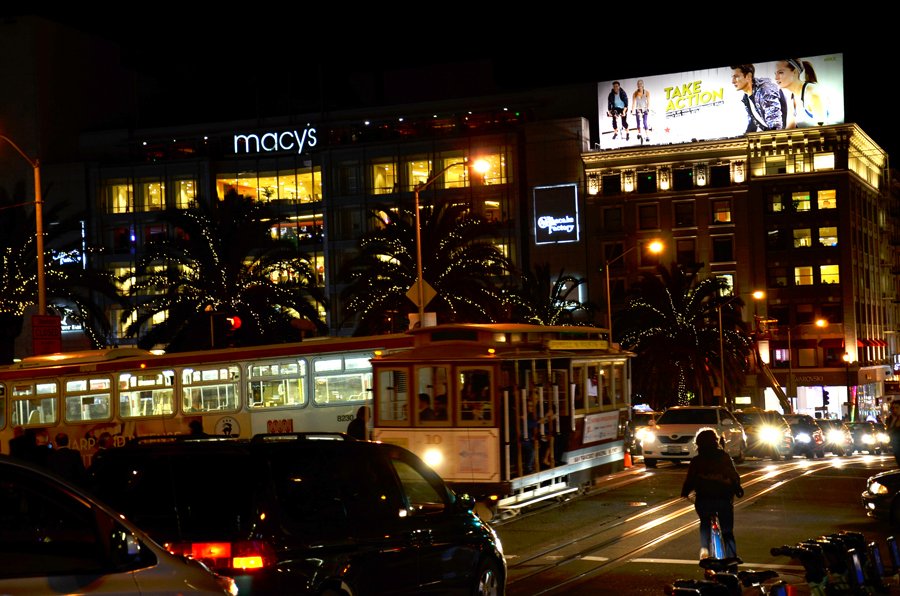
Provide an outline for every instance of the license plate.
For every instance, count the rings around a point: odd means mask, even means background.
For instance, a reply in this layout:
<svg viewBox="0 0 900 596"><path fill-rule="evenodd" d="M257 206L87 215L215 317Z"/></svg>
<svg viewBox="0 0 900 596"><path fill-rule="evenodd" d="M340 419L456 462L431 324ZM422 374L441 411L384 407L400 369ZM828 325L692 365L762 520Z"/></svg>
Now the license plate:
<svg viewBox="0 0 900 596"><path fill-rule="evenodd" d="M664 453L669 454L680 454L684 452L682 447L676 446L666 446L664 450Z"/></svg>

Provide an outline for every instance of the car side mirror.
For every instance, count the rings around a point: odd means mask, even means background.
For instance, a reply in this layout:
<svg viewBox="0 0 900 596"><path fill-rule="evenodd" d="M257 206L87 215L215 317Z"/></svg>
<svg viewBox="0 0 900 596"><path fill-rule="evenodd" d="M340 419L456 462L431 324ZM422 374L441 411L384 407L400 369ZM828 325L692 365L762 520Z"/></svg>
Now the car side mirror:
<svg viewBox="0 0 900 596"><path fill-rule="evenodd" d="M115 526L111 529L109 539L110 551L110 555L114 563L118 567L128 567L141 558L143 547L141 543L135 535L119 524L115 524Z"/></svg>
<svg viewBox="0 0 900 596"><path fill-rule="evenodd" d="M470 511L474 509L476 502L472 496L468 494L456 494L456 503L459 508L465 511Z"/></svg>
<svg viewBox="0 0 900 596"><path fill-rule="evenodd" d="M724 418L722 421L723 426L729 426L733 425L733 420L729 418Z"/></svg>

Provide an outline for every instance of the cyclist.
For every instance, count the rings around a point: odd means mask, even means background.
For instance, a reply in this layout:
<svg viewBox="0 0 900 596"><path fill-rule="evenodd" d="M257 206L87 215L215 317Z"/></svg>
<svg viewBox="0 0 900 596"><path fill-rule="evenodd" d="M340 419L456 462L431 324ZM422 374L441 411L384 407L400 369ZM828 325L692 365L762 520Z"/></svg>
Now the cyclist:
<svg viewBox="0 0 900 596"><path fill-rule="evenodd" d="M742 497L744 493L740 483L740 478L730 456L723 450L719 448L719 438L715 430L705 429L695 437L698 454L691 460L681 493L686 499L693 491L696 495L694 503L700 521L701 559L708 558L711 535L711 520L715 514L718 518L725 549L725 557L736 557L736 544L733 532L734 519L733 496Z"/></svg>

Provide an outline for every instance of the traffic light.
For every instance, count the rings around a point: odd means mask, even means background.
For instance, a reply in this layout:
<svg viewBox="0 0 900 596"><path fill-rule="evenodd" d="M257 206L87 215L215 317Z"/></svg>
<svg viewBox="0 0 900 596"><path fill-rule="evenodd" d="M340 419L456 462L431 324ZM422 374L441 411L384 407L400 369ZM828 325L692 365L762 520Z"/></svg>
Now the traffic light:
<svg viewBox="0 0 900 596"><path fill-rule="evenodd" d="M228 330L232 331L236 330L240 328L242 323L240 318L237 316L232 316L225 319L228 326Z"/></svg>
<svg viewBox="0 0 900 596"><path fill-rule="evenodd" d="M829 393L826 389L822 391L823 401L823 405L827 406L829 403Z"/></svg>

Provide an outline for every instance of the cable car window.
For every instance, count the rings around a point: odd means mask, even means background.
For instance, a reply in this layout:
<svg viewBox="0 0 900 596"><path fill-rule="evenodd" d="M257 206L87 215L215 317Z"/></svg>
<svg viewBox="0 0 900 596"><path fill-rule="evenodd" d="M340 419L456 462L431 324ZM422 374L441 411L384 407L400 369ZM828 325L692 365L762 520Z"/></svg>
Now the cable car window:
<svg viewBox="0 0 900 596"><path fill-rule="evenodd" d="M379 408L377 413L379 422L389 425L405 426L409 421L409 392L408 371L404 369L388 369L379 371L377 387L378 394L376 402Z"/></svg>
<svg viewBox="0 0 900 596"><path fill-rule="evenodd" d="M438 366L428 367L416 367L417 422L421 425L428 426L445 426L449 424L448 398L447 389L449 378L449 369L444 366Z"/></svg>
<svg viewBox="0 0 900 596"><path fill-rule="evenodd" d="M458 385L460 426L492 426L494 421L494 414L491 375L490 369L460 368L457 373Z"/></svg>

